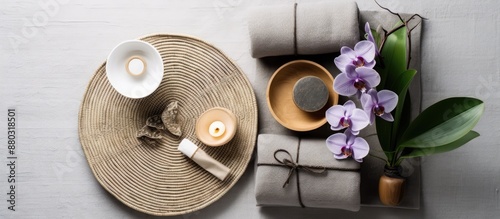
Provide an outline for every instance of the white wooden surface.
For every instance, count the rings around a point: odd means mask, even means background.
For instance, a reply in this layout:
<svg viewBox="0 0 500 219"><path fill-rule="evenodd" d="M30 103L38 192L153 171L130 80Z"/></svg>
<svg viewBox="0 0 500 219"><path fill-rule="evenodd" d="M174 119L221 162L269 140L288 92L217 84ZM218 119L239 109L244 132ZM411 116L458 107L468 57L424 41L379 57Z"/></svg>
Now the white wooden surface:
<svg viewBox="0 0 500 219"><path fill-rule="evenodd" d="M251 58L245 12L247 8L256 5L292 2L287 0L257 1L229 0L122 1L74 0L26 0L8 1L2 0L0 8L0 202L0 218L143 218L148 216L130 209L105 192L94 178L86 162L78 140L77 127L78 109L86 86L94 71L106 58L109 51L119 42L152 33L180 33L194 35L216 45L237 62L252 81L255 73L255 60ZM217 202L201 211L175 218L431 218L496 218L500 213L500 150L498 144L500 126L499 95L500 77L499 73L500 39L500 5L497 1L435 0L408 1L392 0L379 0L382 4L400 12L418 13L429 19L423 26L422 53L423 102L424 108L441 99L452 96L474 96L486 101L486 111L476 129L482 136L462 148L450 153L424 158L422 166L422 207L419 211L373 208L364 208L358 213L330 210L290 208L260 208L255 206L253 167L249 169L233 189ZM7 178L6 119L9 106L17 109L18 128L16 212L7 211ZM379 9L372 0L357 0L361 10ZM42 8L49 3L55 4L46 11Z"/></svg>

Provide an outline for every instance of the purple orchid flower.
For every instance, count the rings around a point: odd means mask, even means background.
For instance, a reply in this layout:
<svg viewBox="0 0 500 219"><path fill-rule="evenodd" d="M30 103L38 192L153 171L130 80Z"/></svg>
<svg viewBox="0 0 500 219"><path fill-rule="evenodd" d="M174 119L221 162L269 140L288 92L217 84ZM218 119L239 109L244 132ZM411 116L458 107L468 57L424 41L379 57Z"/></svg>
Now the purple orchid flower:
<svg viewBox="0 0 500 219"><path fill-rule="evenodd" d="M373 68L376 64L375 59L375 44L367 40L364 40L359 42L355 45L354 50L345 46L340 49L341 55L334 59L335 64L341 72L346 72L346 68L349 66L352 66L356 68L359 67Z"/></svg>
<svg viewBox="0 0 500 219"><path fill-rule="evenodd" d="M331 126L331 129L335 131L345 129L343 128L348 128L348 131L353 133L355 135L359 134L359 131L364 128L369 124L369 118L367 114L361 109L357 109L353 101L349 100L343 105L335 105L329 108L326 112L326 116L327 120Z"/></svg>
<svg viewBox="0 0 500 219"><path fill-rule="evenodd" d="M361 96L361 101L364 111L369 115L370 119L370 124L374 124L373 123L375 119L375 115L380 117L385 120L390 122L394 121L393 117L390 112L394 110L397 105L398 101L398 95L392 91L388 90L382 90L378 92L372 88L371 90Z"/></svg>
<svg viewBox="0 0 500 219"><path fill-rule="evenodd" d="M354 135L348 131L344 133L337 133L330 136L326 139L326 144L328 148L334 155L335 159L344 159L348 157L352 157L358 162L362 162L362 159L368 155L370 149L368 143L362 138Z"/></svg>
<svg viewBox="0 0 500 219"><path fill-rule="evenodd" d="M380 55L379 50L377 46L377 44L373 36L370 26L368 22L366 22L365 27L366 37L368 41L372 42L375 47L375 51L376 55Z"/></svg>
<svg viewBox="0 0 500 219"><path fill-rule="evenodd" d="M351 96L358 93L358 98L364 93L372 88L376 87L380 82L381 79L379 74L373 69L365 67L360 67L356 68L353 66L347 66L347 71L340 74L335 78L334 84L334 88L337 93L344 96Z"/></svg>

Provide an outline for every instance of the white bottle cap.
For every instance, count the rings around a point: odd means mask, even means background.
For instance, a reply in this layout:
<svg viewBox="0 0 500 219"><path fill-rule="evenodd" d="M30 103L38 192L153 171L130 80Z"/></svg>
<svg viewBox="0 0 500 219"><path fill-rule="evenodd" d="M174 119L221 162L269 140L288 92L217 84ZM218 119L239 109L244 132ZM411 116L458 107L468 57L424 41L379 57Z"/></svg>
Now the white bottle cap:
<svg viewBox="0 0 500 219"><path fill-rule="evenodd" d="M182 152L182 153L190 158L195 154L198 148L194 143L189 140L189 139L186 138L182 140L178 147L178 150Z"/></svg>

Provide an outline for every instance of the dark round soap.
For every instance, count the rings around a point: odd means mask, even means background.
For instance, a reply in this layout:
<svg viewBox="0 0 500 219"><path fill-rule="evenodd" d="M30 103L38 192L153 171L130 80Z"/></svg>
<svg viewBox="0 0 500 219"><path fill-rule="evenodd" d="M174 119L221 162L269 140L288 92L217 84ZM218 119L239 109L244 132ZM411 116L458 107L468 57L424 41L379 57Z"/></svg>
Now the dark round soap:
<svg viewBox="0 0 500 219"><path fill-rule="evenodd" d="M327 87L321 79L315 76L307 76L298 80L294 86L293 91L293 100L296 106L302 110L308 112L315 112L321 109L325 106L328 101L329 96L329 92Z"/></svg>

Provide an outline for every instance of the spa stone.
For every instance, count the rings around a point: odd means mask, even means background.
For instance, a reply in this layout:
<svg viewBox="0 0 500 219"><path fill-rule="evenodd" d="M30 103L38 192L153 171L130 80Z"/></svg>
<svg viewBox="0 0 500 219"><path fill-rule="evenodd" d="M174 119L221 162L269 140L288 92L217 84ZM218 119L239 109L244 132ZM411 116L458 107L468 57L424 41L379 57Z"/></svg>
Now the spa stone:
<svg viewBox="0 0 500 219"><path fill-rule="evenodd" d="M296 106L302 110L309 112L314 112L319 110L323 108L327 102L329 97L328 89L324 83L321 79L315 76L307 76L302 78L294 85L293 92L293 99Z"/></svg>

